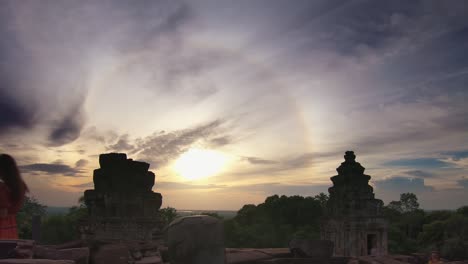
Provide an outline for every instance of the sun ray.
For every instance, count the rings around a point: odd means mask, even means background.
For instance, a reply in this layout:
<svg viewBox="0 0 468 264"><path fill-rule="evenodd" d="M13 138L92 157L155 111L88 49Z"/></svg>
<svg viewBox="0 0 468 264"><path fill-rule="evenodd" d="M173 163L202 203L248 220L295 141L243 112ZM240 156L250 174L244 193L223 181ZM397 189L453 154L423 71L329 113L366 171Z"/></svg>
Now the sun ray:
<svg viewBox="0 0 468 264"><path fill-rule="evenodd" d="M195 180L210 177L215 175L219 173L223 168L226 163L227 159L226 155L222 154L223 153L217 151L197 148L191 148L180 156L174 163L173 168L177 174L188 180Z"/></svg>

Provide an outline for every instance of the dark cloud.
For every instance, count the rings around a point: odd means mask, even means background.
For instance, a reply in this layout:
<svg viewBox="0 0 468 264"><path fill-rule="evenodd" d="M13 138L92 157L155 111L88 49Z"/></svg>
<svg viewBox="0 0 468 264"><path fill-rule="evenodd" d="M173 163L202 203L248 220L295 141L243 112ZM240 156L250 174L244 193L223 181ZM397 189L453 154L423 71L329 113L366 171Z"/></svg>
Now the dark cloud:
<svg viewBox="0 0 468 264"><path fill-rule="evenodd" d="M229 136L220 136L222 137L217 137L210 140L209 143L215 147L218 147L227 145L232 143L232 138Z"/></svg>
<svg viewBox="0 0 468 264"><path fill-rule="evenodd" d="M94 187L94 183L93 182L89 182L87 183L78 184L72 185L66 185L70 187L81 188L92 188Z"/></svg>
<svg viewBox="0 0 468 264"><path fill-rule="evenodd" d="M394 192L402 193L407 192L417 192L432 191L435 189L431 186L425 185L424 179L418 178L414 178L398 176L394 176L386 179L381 180L373 181L375 185L379 190L379 191Z"/></svg>
<svg viewBox="0 0 468 264"><path fill-rule="evenodd" d="M79 110L78 112L72 111L71 114L66 116L61 120L54 125L52 130L49 136L49 141L52 146L59 146L67 144L72 142L76 140L80 135L84 125L84 121L82 115Z"/></svg>
<svg viewBox="0 0 468 264"><path fill-rule="evenodd" d="M12 128L31 128L36 122L36 115L37 105L31 101L19 96L18 92L23 90L22 83L19 77L25 78L25 73L32 68L28 64L27 58L29 54L20 43L16 34L11 28L11 22L12 16L8 3L0 8L0 37L3 39L0 42L0 128L0 136ZM31 94L35 94L32 90Z"/></svg>
<svg viewBox="0 0 468 264"><path fill-rule="evenodd" d="M264 159L256 157L244 157L242 158L251 164L266 165L272 164L276 164L278 163L277 161L269 160Z"/></svg>
<svg viewBox="0 0 468 264"><path fill-rule="evenodd" d="M155 133L151 136L135 141L136 149L135 151L138 155L140 159L151 162L152 165L161 166L166 164L190 148L195 142L209 142L215 138L219 138L223 132L221 128L223 121L217 120L207 124L188 129L180 130L168 133L164 132Z"/></svg>
<svg viewBox="0 0 468 264"><path fill-rule="evenodd" d="M280 162L278 168L280 170L291 170L305 168L312 166L316 161L316 166L320 160L332 157L338 157L344 152L340 151L334 152L316 152L304 153L297 156L283 158Z"/></svg>
<svg viewBox="0 0 468 264"><path fill-rule="evenodd" d="M283 169L292 169L309 167L312 163L314 158L314 154L312 153L306 153L299 156L289 159L285 160L281 165Z"/></svg>
<svg viewBox="0 0 468 264"><path fill-rule="evenodd" d="M402 159L389 161L383 164L385 166L408 167L419 168L448 168L453 167L453 164L434 158L416 158L414 159Z"/></svg>
<svg viewBox="0 0 468 264"><path fill-rule="evenodd" d="M432 178L436 177L436 175L430 172L425 171L421 170L410 170L405 172L404 173L410 176L414 176L424 178Z"/></svg>
<svg viewBox="0 0 468 264"><path fill-rule="evenodd" d="M53 175L58 175L74 177L80 177L79 173L82 173L82 171L76 168L73 168L69 166L64 164L55 163L49 164L51 163L34 163L36 164L32 164L19 166L20 170L24 172L45 172L46 174Z"/></svg>
<svg viewBox="0 0 468 264"><path fill-rule="evenodd" d="M129 135L127 134L124 135L122 135L115 144L107 146L106 149L106 150L114 152L126 152L131 151L135 149L135 146L129 143Z"/></svg>
<svg viewBox="0 0 468 264"><path fill-rule="evenodd" d="M75 164L75 168L76 166L77 168L86 166L89 162L90 161L83 159L78 160Z"/></svg>
<svg viewBox="0 0 468 264"><path fill-rule="evenodd" d="M227 185L209 184L204 185L198 184L185 183L171 182L162 182L160 181L156 183L156 187L158 188L167 189L194 189L214 189L225 188L226 186Z"/></svg>
<svg viewBox="0 0 468 264"><path fill-rule="evenodd" d="M455 161L458 161L462 159L468 158L468 150L462 150L460 151L455 151L443 152L442 155L447 156L451 158Z"/></svg>
<svg viewBox="0 0 468 264"><path fill-rule="evenodd" d="M178 1L135 2L131 1L101 2L87 2L83 3L46 1L42 3L7 1L0 10L0 35L2 40L0 44L0 113L0 136L14 128L30 131L38 124L49 126L47 138L51 146L60 146L72 142L78 138L85 123L85 114L82 107L87 95L89 74L98 52L104 57L110 49L102 47L113 47L112 51L125 56L133 52L140 52L147 49L154 49L161 37L171 38L172 42L178 42L181 35L179 31L190 19L192 15L189 6ZM150 66L140 61L146 69L160 68ZM175 60L174 65L189 65ZM207 89L201 89L203 94L207 94ZM173 55L181 52L167 52ZM177 70L172 78L177 78ZM176 49L179 45L170 45ZM62 17L68 17L65 22Z"/></svg>
<svg viewBox="0 0 468 264"><path fill-rule="evenodd" d="M17 102L12 98L1 88L4 87L0 76L0 113L2 113L0 116L0 135L4 133L13 128L30 128L35 123L35 119L33 111L29 107Z"/></svg>

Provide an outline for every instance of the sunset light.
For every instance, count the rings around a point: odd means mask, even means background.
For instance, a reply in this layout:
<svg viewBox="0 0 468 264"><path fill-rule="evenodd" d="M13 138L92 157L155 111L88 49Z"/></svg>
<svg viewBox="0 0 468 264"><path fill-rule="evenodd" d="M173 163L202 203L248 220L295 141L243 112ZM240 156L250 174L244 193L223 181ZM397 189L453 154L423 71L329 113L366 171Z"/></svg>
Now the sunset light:
<svg viewBox="0 0 468 264"><path fill-rule="evenodd" d="M191 148L186 152L181 155L175 162L173 168L179 175L188 180L195 180L209 177L214 175L218 173L222 170L224 165L226 164L227 158L225 155L219 152L211 150L195 148Z"/></svg>

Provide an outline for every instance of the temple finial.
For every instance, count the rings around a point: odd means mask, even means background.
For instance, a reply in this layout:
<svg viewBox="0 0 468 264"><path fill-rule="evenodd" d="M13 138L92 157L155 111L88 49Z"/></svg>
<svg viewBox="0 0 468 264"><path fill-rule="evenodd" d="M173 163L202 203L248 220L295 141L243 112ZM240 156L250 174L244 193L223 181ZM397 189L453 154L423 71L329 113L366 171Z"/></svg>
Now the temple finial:
<svg viewBox="0 0 468 264"><path fill-rule="evenodd" d="M344 157L345 161L350 162L354 162L356 157L354 153L354 151L347 151L346 150L345 155Z"/></svg>

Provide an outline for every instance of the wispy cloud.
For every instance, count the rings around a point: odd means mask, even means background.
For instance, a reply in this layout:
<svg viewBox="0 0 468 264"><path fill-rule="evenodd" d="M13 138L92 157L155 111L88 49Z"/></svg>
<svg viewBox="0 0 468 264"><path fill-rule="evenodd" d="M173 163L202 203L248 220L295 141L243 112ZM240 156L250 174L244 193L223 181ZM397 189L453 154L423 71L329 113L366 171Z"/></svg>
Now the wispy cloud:
<svg viewBox="0 0 468 264"><path fill-rule="evenodd" d="M157 167L165 165L172 160L187 150L197 142L203 145L203 143L210 142L214 139L220 138L224 132L222 129L223 121L221 120L217 120L212 122L187 129L170 132L159 132L145 138L137 140L135 143L136 147L134 153L136 153L140 159L149 161Z"/></svg>
<svg viewBox="0 0 468 264"><path fill-rule="evenodd" d="M41 173L41 172L45 173L49 175L53 175L73 177L83 177L80 175L83 171L82 170L68 166L68 165L57 163L35 163L33 164L23 165L19 166L20 170L24 172L35 173Z"/></svg>
<svg viewBox="0 0 468 264"><path fill-rule="evenodd" d="M434 158L417 158L413 159L405 159L395 160L389 161L384 163L384 166L407 167L418 168L448 168L453 166L453 164Z"/></svg>
<svg viewBox="0 0 468 264"><path fill-rule="evenodd" d="M245 160L251 164L266 165L279 163L277 161L264 159L257 157L243 157L243 160Z"/></svg>
<svg viewBox="0 0 468 264"><path fill-rule="evenodd" d="M89 161L85 159L81 159L77 161L76 160L75 167L77 167L77 168L86 166L89 162Z"/></svg>
<svg viewBox="0 0 468 264"><path fill-rule="evenodd" d="M105 148L109 151L116 152L127 152L131 151L135 149L135 146L131 144L130 143L129 136L130 135L126 134L120 137L116 143L108 146Z"/></svg>
<svg viewBox="0 0 468 264"><path fill-rule="evenodd" d="M412 176L424 178L433 178L437 176L434 173L426 171L420 170L411 170L409 171L405 171L404 173L410 176Z"/></svg>
<svg viewBox="0 0 468 264"><path fill-rule="evenodd" d="M178 189L196 189L194 190L201 189L216 189L225 188L226 186L227 185L209 184L184 183L176 182L169 182L163 181L161 182L157 182L156 187L159 189L167 190Z"/></svg>
<svg viewBox="0 0 468 264"><path fill-rule="evenodd" d="M94 183L92 182L89 182L80 184L67 185L68 187L81 188L92 188L94 187Z"/></svg>

